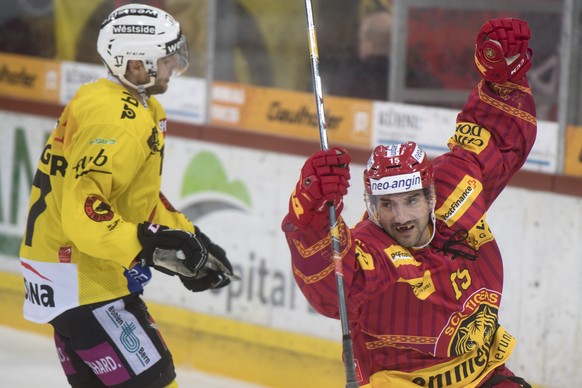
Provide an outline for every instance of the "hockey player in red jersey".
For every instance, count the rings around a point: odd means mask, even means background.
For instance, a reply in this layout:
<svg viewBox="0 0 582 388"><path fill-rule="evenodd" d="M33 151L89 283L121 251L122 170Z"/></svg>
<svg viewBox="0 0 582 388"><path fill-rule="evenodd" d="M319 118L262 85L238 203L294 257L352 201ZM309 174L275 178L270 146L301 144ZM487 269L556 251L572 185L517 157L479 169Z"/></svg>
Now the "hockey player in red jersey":
<svg viewBox="0 0 582 388"><path fill-rule="evenodd" d="M164 93L172 76L186 71L189 58L186 40L177 21L161 9L141 4L130 4L118 8L102 23L96 48L110 72L108 77L83 85L65 108L41 155L32 188L26 229L20 252L22 270L26 290L24 317L34 322L52 324L60 362L72 387L177 387L172 356L140 296L153 268L179 279L187 289L197 292L229 285L232 267L224 251L205 235L184 215L173 208L160 191L165 139L166 117L164 109L154 95Z"/></svg>
<svg viewBox="0 0 582 388"><path fill-rule="evenodd" d="M475 62L482 79L472 91L458 116L455 132L448 141L449 151L431 162L415 142L376 146L364 171L366 215L354 228L348 228L340 215L350 179L349 167L350 155L342 148L316 152L305 163L282 224L291 253L294 277L305 297L318 312L333 319L339 317L329 224L326 203L333 202L337 213L348 319L353 343L358 385L365 387L530 387L523 379L515 376L505 365L517 341L497 322L503 287L503 263L494 235L487 222L486 211L524 163L534 143L536 132L535 106L525 74L531 66L532 51L527 47L531 34L526 22L518 19L502 18L488 21L481 28L476 39Z"/></svg>

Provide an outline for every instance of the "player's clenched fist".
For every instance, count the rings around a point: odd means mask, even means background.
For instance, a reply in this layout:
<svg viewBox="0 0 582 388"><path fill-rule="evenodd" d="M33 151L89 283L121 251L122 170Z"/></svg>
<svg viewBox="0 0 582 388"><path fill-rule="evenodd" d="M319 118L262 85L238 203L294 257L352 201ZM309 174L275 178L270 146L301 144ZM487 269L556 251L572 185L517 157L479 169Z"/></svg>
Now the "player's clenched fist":
<svg viewBox="0 0 582 388"><path fill-rule="evenodd" d="M499 18L490 20L483 24L476 38L475 63L479 72L486 81L498 83L503 83L507 81L517 81L524 77L527 71L531 68L533 53L532 49L527 46L532 33L526 21L514 18Z"/></svg>
<svg viewBox="0 0 582 388"><path fill-rule="evenodd" d="M333 203L338 216L343 207L343 196L347 194L350 179L349 166L351 157L344 148L334 147L327 151L319 151L310 156L306 161L301 171L301 176L291 197L289 205L292 221L298 227L303 229L309 226L316 229L324 227L328 221L327 203Z"/></svg>

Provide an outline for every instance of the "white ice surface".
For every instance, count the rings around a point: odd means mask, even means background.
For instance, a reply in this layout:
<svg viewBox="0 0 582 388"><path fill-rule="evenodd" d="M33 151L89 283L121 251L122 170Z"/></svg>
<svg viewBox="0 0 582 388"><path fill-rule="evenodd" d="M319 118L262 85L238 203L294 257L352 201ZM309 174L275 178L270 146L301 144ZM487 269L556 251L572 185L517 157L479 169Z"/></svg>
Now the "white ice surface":
<svg viewBox="0 0 582 388"><path fill-rule="evenodd" d="M0 387L35 388L64 388L69 387L57 357L52 338L45 336L9 328L5 326L0 326ZM260 388L260 386L205 373L189 369L177 368L177 380L180 388L204 387L209 388Z"/></svg>

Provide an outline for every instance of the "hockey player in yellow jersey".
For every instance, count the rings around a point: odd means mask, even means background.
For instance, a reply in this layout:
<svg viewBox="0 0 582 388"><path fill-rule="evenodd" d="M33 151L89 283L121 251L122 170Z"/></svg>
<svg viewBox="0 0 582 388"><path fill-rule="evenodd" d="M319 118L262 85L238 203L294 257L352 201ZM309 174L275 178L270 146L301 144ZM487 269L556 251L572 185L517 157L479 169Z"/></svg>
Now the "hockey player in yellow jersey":
<svg viewBox="0 0 582 388"><path fill-rule="evenodd" d="M55 342L64 372L72 387L177 387L172 357L140 296L151 275L151 267L181 280L185 287L193 291L224 287L230 283L232 267L225 253L184 216L173 208L160 191L167 114L154 95L165 92L172 77L183 73L188 65L188 45L178 22L163 10L146 5L130 4L117 9L102 23L96 48L109 71L109 77L82 86L64 109L42 152L32 187L28 218L20 253L26 291L24 317L34 322L51 324L54 329Z"/></svg>

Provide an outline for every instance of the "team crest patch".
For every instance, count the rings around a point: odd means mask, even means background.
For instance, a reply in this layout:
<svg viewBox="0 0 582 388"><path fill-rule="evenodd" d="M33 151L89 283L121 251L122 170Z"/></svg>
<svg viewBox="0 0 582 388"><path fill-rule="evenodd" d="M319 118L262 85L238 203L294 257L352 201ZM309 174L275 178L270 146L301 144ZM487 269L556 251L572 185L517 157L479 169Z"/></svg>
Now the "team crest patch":
<svg viewBox="0 0 582 388"><path fill-rule="evenodd" d="M85 212L88 217L92 220L97 222L110 221L114 216L113 209L112 211L111 206L98 196L91 196L86 199L85 204Z"/></svg>
<svg viewBox="0 0 582 388"><path fill-rule="evenodd" d="M149 137L147 142L150 149L150 154L153 155L153 154L161 152L161 147L162 147L157 127L153 127L152 130L150 137Z"/></svg>
<svg viewBox="0 0 582 388"><path fill-rule="evenodd" d="M448 356L459 356L488 345L497 327L498 307L500 299L500 294L494 291L486 289L481 289L470 296L463 306L463 310L453 313L441 334L437 343L437 354L448 354Z"/></svg>

